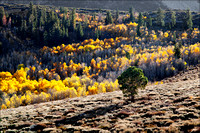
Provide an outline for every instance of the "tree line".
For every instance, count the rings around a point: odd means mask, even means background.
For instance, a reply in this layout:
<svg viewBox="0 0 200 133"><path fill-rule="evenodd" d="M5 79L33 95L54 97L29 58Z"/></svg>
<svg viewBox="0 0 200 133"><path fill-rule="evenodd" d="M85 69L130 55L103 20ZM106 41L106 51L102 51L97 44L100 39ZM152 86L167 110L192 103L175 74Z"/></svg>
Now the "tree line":
<svg viewBox="0 0 200 133"><path fill-rule="evenodd" d="M42 45L40 44L47 45L58 45L62 43L68 43L77 42L81 41L85 39L92 38L96 39L101 37L101 33L98 29L95 30L88 28L88 21L87 14L85 14L85 19L81 22L76 22L76 9L69 11L68 8L62 7L60 9L60 13L65 14L61 18L58 13L53 10L48 10L45 8L40 8L34 5L30 1L28 12L23 18L17 15L10 14L9 16L5 12L3 7L0 8L0 26L6 27L16 27L16 34L23 40L29 38L35 42L35 44ZM130 8L129 13L129 17L120 17L119 10L116 10L116 14L111 14L111 12L107 11L104 21L105 25L112 24L124 23L137 22L138 24L137 29L137 33L140 37L140 27L143 26L150 28L156 26L169 29L176 28L176 12L172 11L170 14L170 21L166 23L165 20L165 12L159 8L156 13L156 18L152 18L151 16L145 16L140 11L138 18L135 18L134 12L133 8ZM189 9L184 13L186 14L183 18L184 29L192 29L193 25L191 12ZM93 15L93 19L95 19L96 15Z"/></svg>

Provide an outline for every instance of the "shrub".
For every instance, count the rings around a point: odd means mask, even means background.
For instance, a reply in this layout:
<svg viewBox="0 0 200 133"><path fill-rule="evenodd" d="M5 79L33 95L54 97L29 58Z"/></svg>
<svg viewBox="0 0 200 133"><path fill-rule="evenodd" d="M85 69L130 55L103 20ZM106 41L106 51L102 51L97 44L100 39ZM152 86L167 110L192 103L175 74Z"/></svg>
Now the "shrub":
<svg viewBox="0 0 200 133"><path fill-rule="evenodd" d="M130 53L128 52L126 52L126 58L130 60Z"/></svg>
<svg viewBox="0 0 200 133"><path fill-rule="evenodd" d="M22 69L20 68L25 68L24 64L19 64L17 67L18 70Z"/></svg>
<svg viewBox="0 0 200 133"><path fill-rule="evenodd" d="M122 90L122 91L124 95L124 96L132 98L131 99L131 101L134 101L134 95L138 94L137 93L138 88L145 88L146 84L147 86L148 81L147 77L145 77L143 72L142 69L138 68L137 69L134 65L133 67L130 67L126 70L117 78L118 80L118 82L120 86L120 90Z"/></svg>
<svg viewBox="0 0 200 133"><path fill-rule="evenodd" d="M178 44L179 43L175 44L174 51L174 56L179 59L181 56L181 47L180 43Z"/></svg>
<svg viewBox="0 0 200 133"><path fill-rule="evenodd" d="M3 98L3 93L1 89L0 91L0 106L2 104Z"/></svg>

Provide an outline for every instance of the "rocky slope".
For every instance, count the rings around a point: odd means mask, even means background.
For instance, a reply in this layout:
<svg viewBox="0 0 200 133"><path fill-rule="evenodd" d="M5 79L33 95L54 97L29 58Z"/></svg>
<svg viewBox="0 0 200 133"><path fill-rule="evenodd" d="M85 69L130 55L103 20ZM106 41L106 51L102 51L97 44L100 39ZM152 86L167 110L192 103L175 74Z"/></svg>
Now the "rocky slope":
<svg viewBox="0 0 200 133"><path fill-rule="evenodd" d="M87 132L96 133L100 132L104 133L108 132L182 132L190 132L195 133L200 132L200 84L199 77L200 67L196 67L186 72L178 74L177 76L166 79L163 84L155 85L148 85L145 90L140 90L138 95L133 103L126 101L121 91L117 91L108 93L76 98L55 101L37 104L10 109L5 110L1 110L0 120L1 118L0 127L0 131L4 132L29 132L74 132L78 133L81 132L85 133Z"/></svg>

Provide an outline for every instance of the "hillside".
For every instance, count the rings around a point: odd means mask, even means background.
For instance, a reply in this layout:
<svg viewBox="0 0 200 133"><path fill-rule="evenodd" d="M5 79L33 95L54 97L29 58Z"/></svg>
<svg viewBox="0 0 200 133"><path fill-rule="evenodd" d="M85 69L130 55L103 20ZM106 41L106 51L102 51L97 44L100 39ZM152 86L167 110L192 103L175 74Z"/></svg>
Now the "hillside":
<svg viewBox="0 0 200 133"><path fill-rule="evenodd" d="M179 9L184 10L188 8L193 11L199 11L199 1L197 0L188 0L180 1L182 0L176 1L178 0L174 1L168 0L170 1L163 0L145 1L133 0L135 1L125 0L121 1L117 0L75 0L55 0L31 0L36 4L45 5L64 6L68 7L85 8L95 8L100 9L98 8L116 10L116 9L123 10L127 10L131 7L133 7L135 10L136 11L142 12L147 11L153 11L159 8L166 9ZM13 3L24 4L28 4L30 0L25 1L11 0L1 0L0 3Z"/></svg>
<svg viewBox="0 0 200 133"><path fill-rule="evenodd" d="M122 1L68 0L63 1L37 0L34 2L5 0L0 2L0 131L7 132L89 132L93 133L98 132L106 133L107 132L149 132L182 132L186 133L191 132L199 132L200 121L200 96L199 87L200 55L200 12L196 10L196 5L200 3L189 2L180 2L175 4L165 1ZM135 98L135 102L130 102L130 99L125 98L120 90L122 87L138 94ZM145 90L135 91L136 86L147 86ZM190 10L181 10L187 7L192 4ZM131 71L132 67L137 67L138 71ZM136 81L128 82L136 76ZM118 8L119 10L109 10ZM128 74L125 72L128 68ZM123 82L125 85L120 86ZM6 4L10 2L13 4Z"/></svg>
<svg viewBox="0 0 200 133"><path fill-rule="evenodd" d="M0 130L14 132L25 131L60 132L93 132L103 132L101 133L110 132L181 132L179 131L195 133L200 132L200 96L199 75L200 67L197 66L170 78L164 80L164 84L154 85L148 85L145 90L141 90L133 103L126 102L121 91L117 91L108 93L103 93L95 95L55 101L25 106L3 110L1 110L0 123Z"/></svg>

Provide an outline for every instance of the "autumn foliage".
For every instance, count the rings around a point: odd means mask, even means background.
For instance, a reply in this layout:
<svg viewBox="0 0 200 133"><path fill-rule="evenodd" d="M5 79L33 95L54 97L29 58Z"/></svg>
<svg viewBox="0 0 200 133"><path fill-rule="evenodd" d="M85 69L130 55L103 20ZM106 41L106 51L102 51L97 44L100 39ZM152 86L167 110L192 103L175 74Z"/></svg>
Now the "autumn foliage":
<svg viewBox="0 0 200 133"><path fill-rule="evenodd" d="M153 30L153 27L141 26L143 25L138 26L139 22L139 18L135 17L134 22L126 21L130 19L130 14L120 15L116 22L110 23L106 25L104 21L105 17L100 15L96 16L89 14L74 13L73 26L75 26L75 22L77 22L90 32L89 37L80 42L76 41L68 44L68 41L63 41L66 43L60 43L52 45L45 44L40 48L34 50L12 51L7 55L2 55L0 59L0 95L1 109L3 109L36 103L67 98L84 96L118 90L123 83L127 83L125 88L130 90L128 96L132 96L135 94L138 87L143 87L146 85L146 77L152 82L161 80L167 77L175 75L179 71L187 69L191 65L199 64L200 60L200 32L198 28L194 28L193 30L177 31L165 30L161 29L157 30ZM145 79L140 85L138 81L135 81L135 77L131 81L137 82L135 86L128 82L125 77L117 78L122 74L127 72L128 68L128 73L131 72L139 71L139 75L136 75L136 77L142 75L142 79ZM64 13L63 11L55 10L51 15L57 15L56 19L60 19L69 18L71 12ZM179 56L176 56L176 43L180 43ZM3 25L7 24L11 26L11 18L9 18L7 23L5 16ZM101 33L100 38L95 38L93 34L97 32ZM150 16L144 16L144 26ZM124 21L118 22L121 17ZM73 34L69 33L70 37L73 38ZM63 26L66 23L58 23ZM64 40L66 36L62 33ZM42 32L42 25L39 30ZM64 27L62 31L67 31ZM57 24L54 28L58 28ZM48 35L47 31L44 35ZM137 69L133 67L137 65ZM50 37L50 40L55 38Z"/></svg>

